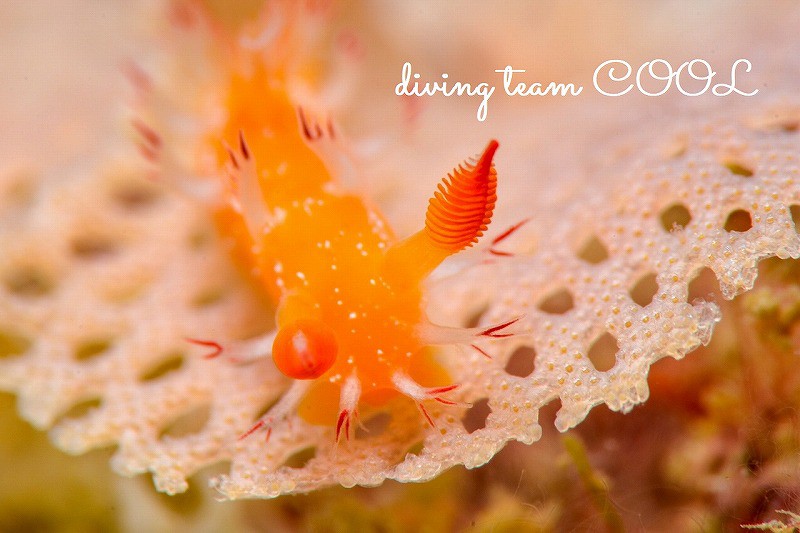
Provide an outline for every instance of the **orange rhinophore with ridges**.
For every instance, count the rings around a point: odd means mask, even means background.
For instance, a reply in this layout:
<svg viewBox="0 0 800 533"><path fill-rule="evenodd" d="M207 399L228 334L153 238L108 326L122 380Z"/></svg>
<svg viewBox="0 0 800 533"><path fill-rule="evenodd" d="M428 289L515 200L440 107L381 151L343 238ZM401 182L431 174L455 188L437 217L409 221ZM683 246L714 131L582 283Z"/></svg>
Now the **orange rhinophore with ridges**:
<svg viewBox="0 0 800 533"><path fill-rule="evenodd" d="M458 251L475 243L490 223L496 199L496 173L491 163L498 146L497 141L492 140L474 167L467 168L461 167L438 186L438 190L430 201L426 217L426 235L443 249Z"/></svg>
<svg viewBox="0 0 800 533"><path fill-rule="evenodd" d="M368 200L346 192L335 179L336 163L347 151L335 126L296 104L287 92L287 55L232 48L227 92L223 100L225 120L207 135L209 151L215 153L220 176L225 176L224 198L215 214L218 231L231 242L235 260L271 295L276 304L276 331L260 339L239 343L190 340L211 349L211 358L223 354L235 360L249 360L270 353L278 369L294 382L279 402L243 436L265 427L268 432L294 410L311 423L335 425L336 439L349 436L351 422L361 405L379 409L395 397L407 397L416 403L425 420L433 424L424 403L456 404L445 396L457 388L429 346L437 344L472 344L476 337L503 337L514 320L486 328L453 328L431 324L423 311L423 281L444 259L476 243L490 223L495 204L497 180L493 159L499 143L492 139L477 159L464 162L440 183L429 204L423 229L408 238L398 241L379 211ZM146 154L155 157L162 143L140 124Z"/></svg>

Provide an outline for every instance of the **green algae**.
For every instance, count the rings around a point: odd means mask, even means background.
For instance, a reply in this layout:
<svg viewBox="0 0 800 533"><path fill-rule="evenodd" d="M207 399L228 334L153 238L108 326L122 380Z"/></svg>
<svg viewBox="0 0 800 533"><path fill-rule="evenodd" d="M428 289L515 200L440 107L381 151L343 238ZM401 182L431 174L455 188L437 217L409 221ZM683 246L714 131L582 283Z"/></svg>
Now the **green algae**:
<svg viewBox="0 0 800 533"><path fill-rule="evenodd" d="M109 453L105 451L93 452L77 458L61 453L52 447L45 434L37 431L18 418L15 412L13 398L7 394L0 394L0 455L3 463L0 469L0 532L112 532L120 530L115 511L116 501L113 490L114 474L107 468Z"/></svg>
<svg viewBox="0 0 800 533"><path fill-rule="evenodd" d="M319 533L334 533L354 531L381 533L398 533L406 531L417 531L421 533L430 533L453 530L462 509L466 473L461 467L450 470L428 484L407 485L391 482L377 490L363 489L350 490L338 488L322 491L317 499L313 496L297 498L298 503L305 501L306 508L315 510L307 514L303 529Z"/></svg>

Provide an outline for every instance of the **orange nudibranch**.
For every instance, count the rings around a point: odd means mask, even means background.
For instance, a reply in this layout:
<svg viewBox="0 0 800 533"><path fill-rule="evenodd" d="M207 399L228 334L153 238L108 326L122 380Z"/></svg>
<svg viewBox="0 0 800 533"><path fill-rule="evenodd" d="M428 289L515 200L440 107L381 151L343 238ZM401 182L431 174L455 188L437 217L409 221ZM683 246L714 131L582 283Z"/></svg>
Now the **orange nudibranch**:
<svg viewBox="0 0 800 533"><path fill-rule="evenodd" d="M349 435L350 421L360 405L379 406L395 396L404 395L414 400L427 420L433 423L422 403L425 399L451 404L443 395L456 387L426 345L472 342L475 335L497 336L495 327L483 332L431 325L423 312L423 280L447 257L473 245L488 227L495 206L497 178L492 161L499 144L492 139L478 159L464 163L442 180L428 206L423 229L399 242L380 213L371 203L340 188L323 157L341 140L330 123L317 123L289 99L281 70L271 71L253 57L246 74L236 72L230 81L225 104L227 119L217 138L224 139L227 149L218 151L220 165L232 174L227 201L217 214L218 230L232 241L236 257L275 300L277 329L271 354L278 369L296 382L273 413L268 413L252 430L268 425L291 407L310 423L336 424L336 433Z"/></svg>

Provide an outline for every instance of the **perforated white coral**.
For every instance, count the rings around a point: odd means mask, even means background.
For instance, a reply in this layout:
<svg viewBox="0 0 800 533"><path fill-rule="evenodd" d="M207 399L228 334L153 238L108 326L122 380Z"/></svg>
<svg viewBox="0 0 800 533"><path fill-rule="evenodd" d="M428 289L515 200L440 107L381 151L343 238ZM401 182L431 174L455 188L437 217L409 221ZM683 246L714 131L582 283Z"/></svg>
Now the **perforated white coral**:
<svg viewBox="0 0 800 533"><path fill-rule="evenodd" d="M800 201L800 138L796 107L715 120L653 141L650 149L607 169L608 174L625 173L622 190L592 190L532 252L476 264L431 286L429 311L440 321L459 325L478 313L484 325L522 314L525 333L510 340L481 342L491 361L472 349L444 352L440 355L460 387L460 400L482 404L485 397L491 412L485 420L463 422L464 407L430 406L435 428L425 425L417 412L398 410L374 420L352 440L335 445L332 427L314 427L297 418L274 428L269 444L258 436L237 440L264 409L279 398L289 385L267 360L239 367L221 359L209 361L190 351L184 337L240 338L268 329L272 316L233 271L203 208L147 181L131 153L54 179L9 173L2 176L4 197L0 235L0 326L7 355L0 360L0 388L18 394L20 414L40 428L51 427L56 446L73 453L117 443L113 467L126 476L150 471L159 490L174 493L187 489L186 478L207 465L230 461L230 472L214 481L226 498L269 497L332 485L375 485L386 479L423 481L458 463L474 468L486 462L510 440L532 443L540 437L539 409L560 398L556 425L561 431L578 424L595 404L625 411L648 398L647 375L650 365L664 356L681 357L709 339L720 312L713 303L687 300L688 284L704 266L714 271L727 298L753 287L758 260L767 256L800 257L800 244L794 220ZM71 406L88 402L89 408L66 413Z"/></svg>

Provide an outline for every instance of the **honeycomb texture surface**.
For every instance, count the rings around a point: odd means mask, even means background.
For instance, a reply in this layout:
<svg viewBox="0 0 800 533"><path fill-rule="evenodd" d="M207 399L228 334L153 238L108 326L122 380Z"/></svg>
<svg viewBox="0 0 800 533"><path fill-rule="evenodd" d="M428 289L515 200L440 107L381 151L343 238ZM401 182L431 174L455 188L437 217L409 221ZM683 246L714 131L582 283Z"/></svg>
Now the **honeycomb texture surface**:
<svg viewBox="0 0 800 533"><path fill-rule="evenodd" d="M522 315L515 338L478 343L491 360L472 349L443 349L441 359L460 386L457 399L474 407L428 406L436 427L427 426L416 411L400 408L371 420L348 442L334 443L333 428L312 426L295 417L273 429L269 444L258 436L236 440L290 385L267 359L239 366L222 359L204 360L186 344L185 337L235 339L268 332L272 312L238 276L216 236L206 207L150 180L132 148L102 150L102 155L37 173L23 167L2 169L0 180L0 389L16 393L20 414L38 428L49 429L55 445L71 454L116 444L113 468L124 476L150 472L158 489L173 494L187 490L187 478L211 464L228 463L230 471L213 482L224 498L271 497L334 485L376 485L387 479L422 482L457 464L478 468L511 440L533 443L542 435L537 416L544 405L561 402L555 424L560 431L577 425L597 404L625 412L647 399L649 366L664 357L680 358L709 340L720 314L713 301L688 301L689 284L705 267L714 272L727 299L753 287L759 259L800 257L800 106L786 102L716 115L654 134L642 126L640 145L589 173L586 190L546 213L533 247L527 227L504 247L514 256L489 260L481 252L468 257L449 276L431 279L427 310L439 322L455 325L492 324ZM520 211L520 217L540 214Z"/></svg>
<svg viewBox="0 0 800 533"><path fill-rule="evenodd" d="M242 337L264 328L271 316L231 268L202 207L149 182L134 168L106 163L88 174L50 183L40 182L36 192L25 194L20 176L4 176L7 216L0 235L3 288L0 300L4 342L17 348L0 361L0 387L18 394L21 414L38 427L51 428L56 445L72 454L117 443L113 467L124 475L151 471L159 489L171 493L185 491L187 477L209 464L230 461L230 473L214 482L227 498L268 497L331 485L375 485L386 479L421 482L458 463L473 468L485 463L510 439L531 443L539 439L538 409L557 399L562 403L555 424L562 431L576 425L599 403L624 412L648 398L648 367L664 356L680 358L709 339L720 312L712 301L687 301L688 285L703 267L712 269L728 299L752 287L759 258L800 256L800 244L795 223L800 196L800 144L796 110L771 111L758 116L728 117L685 129L607 171L624 173L625 190L595 194L593 204L566 213L567 222L541 242L537 252L518 251L513 257L473 265L432 283L429 299L438 318L454 324L496 322L510 315L523 315L519 334L510 340L481 343L491 360L472 350L446 350L441 356L461 387L459 399L490 413L485 419L462 408L430 406L436 428L425 426L417 413L398 410L372 425L383 426L336 446L331 428L310 426L298 418L275 428L268 445L260 438L236 439L288 386L268 360L238 367L222 359L207 361L188 351L183 337L198 331L221 338Z"/></svg>

